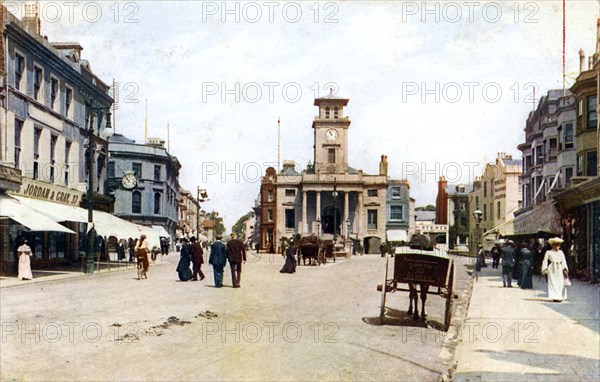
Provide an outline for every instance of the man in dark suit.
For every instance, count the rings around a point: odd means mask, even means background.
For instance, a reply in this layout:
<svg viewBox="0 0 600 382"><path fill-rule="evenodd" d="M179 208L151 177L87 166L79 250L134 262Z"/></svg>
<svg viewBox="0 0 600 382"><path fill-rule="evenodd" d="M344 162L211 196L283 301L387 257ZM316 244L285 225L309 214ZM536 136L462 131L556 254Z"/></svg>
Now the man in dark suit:
<svg viewBox="0 0 600 382"><path fill-rule="evenodd" d="M233 288L240 288L240 283L242 267L242 261L245 262L246 260L246 255L244 243L240 240L233 236L232 235L232 239L227 243L227 256L229 260L232 276Z"/></svg>
<svg viewBox="0 0 600 382"><path fill-rule="evenodd" d="M224 268L226 264L227 258L227 253L225 245L221 240L223 236L217 235L216 240L211 246L211 252L209 258L209 264L213 265L213 270L215 283L215 287L220 288L222 287L223 275Z"/></svg>
<svg viewBox="0 0 600 382"><path fill-rule="evenodd" d="M502 250L502 273L503 287L512 287L512 277L513 269L515 265L515 257L514 244L512 241L508 241L504 246Z"/></svg>
<svg viewBox="0 0 600 382"><path fill-rule="evenodd" d="M200 281L202 281L205 277L201 269L201 265L204 263L203 256L203 251L200 245L197 241L195 237L190 238L191 243L192 243L190 247L191 251L193 268L193 281L198 281L198 276L200 276Z"/></svg>

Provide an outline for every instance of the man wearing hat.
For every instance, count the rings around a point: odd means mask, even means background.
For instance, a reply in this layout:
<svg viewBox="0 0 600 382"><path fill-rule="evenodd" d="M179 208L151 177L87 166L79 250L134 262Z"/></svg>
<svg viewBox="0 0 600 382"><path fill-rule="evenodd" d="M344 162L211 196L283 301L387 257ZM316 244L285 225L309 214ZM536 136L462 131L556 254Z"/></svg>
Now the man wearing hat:
<svg viewBox="0 0 600 382"><path fill-rule="evenodd" d="M513 269L515 265L515 259L514 242L509 240L504 246L502 250L502 273L503 287L512 287L512 275Z"/></svg>
<svg viewBox="0 0 600 382"><path fill-rule="evenodd" d="M213 267L215 287L222 288L224 266L225 267L227 259L227 254L225 245L222 241L222 236L217 234L216 239L218 240L214 242L211 246L211 250L209 258L209 262Z"/></svg>

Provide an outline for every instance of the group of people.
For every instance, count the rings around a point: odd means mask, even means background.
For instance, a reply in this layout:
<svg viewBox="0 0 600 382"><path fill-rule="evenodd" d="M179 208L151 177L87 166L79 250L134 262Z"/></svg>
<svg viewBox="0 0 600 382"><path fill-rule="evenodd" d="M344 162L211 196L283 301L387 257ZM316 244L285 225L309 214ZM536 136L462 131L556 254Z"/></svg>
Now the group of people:
<svg viewBox="0 0 600 382"><path fill-rule="evenodd" d="M224 269L228 261L231 269L233 288L240 288L242 264L246 262L246 256L245 245L241 240L234 237L225 244L222 240L222 235L217 235L216 240L210 247L209 263L213 268L214 279L215 287L220 288L223 286L223 277ZM187 239L182 239L180 251L180 259L176 270L181 281L194 281L203 280L205 276L201 269L204 260L203 256L204 252L201 245L197 241L195 237L192 237L189 244ZM192 269L189 268L191 263Z"/></svg>
<svg viewBox="0 0 600 382"><path fill-rule="evenodd" d="M533 251L535 254L539 247L537 243L530 247L529 243L522 243L516 247L514 242L509 240L504 244L502 248L497 244L492 250L493 268L497 268L500 264L502 268L502 275L503 287L511 288L513 278L517 279L517 285L523 289L529 289L533 288L533 276L536 263ZM542 261L539 266L541 274L547 276L548 295L549 299L558 302L565 300L567 296L566 286L570 285L568 278L568 268L565 256L561 249L562 239L555 237L548 241L550 247L544 252ZM485 262L483 247L480 245L475 266L474 277L477 279L482 266Z"/></svg>

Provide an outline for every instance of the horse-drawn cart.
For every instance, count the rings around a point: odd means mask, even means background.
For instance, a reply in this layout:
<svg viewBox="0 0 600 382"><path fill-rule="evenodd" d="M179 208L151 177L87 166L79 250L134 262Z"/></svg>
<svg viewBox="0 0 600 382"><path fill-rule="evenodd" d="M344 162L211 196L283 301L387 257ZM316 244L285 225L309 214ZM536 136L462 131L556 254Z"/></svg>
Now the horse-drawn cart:
<svg viewBox="0 0 600 382"><path fill-rule="evenodd" d="M388 279L388 260L386 260L385 284L377 286L377 290L382 291L382 295L380 315L380 322L383 323L384 318L387 293L398 291L404 291L409 292L410 304L408 313L413 314L414 320L419 318L417 286L420 285L420 295L422 303L421 319L425 319L426 314L425 305L427 294L436 294L445 299L445 310L444 325L447 331L451 320L452 301L454 297L453 293L454 273L454 262L450 260L447 254L430 250L434 248L425 246L425 249L419 249L411 240L411 248L398 248L394 257L394 268L392 278ZM408 288L398 287L403 283L408 284ZM430 287L437 287L437 291L429 291Z"/></svg>

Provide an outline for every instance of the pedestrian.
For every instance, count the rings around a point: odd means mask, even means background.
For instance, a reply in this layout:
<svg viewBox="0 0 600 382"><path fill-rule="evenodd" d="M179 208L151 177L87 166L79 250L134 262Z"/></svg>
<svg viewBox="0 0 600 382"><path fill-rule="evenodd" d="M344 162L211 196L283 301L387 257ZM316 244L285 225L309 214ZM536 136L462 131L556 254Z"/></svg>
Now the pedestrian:
<svg viewBox="0 0 600 382"><path fill-rule="evenodd" d="M385 242L382 242L380 245L379 249L380 251L381 257L385 257L388 252L388 248Z"/></svg>
<svg viewBox="0 0 600 382"><path fill-rule="evenodd" d="M285 263L281 270L280 269L280 273L295 273L296 269L297 261L296 263L297 243L293 242L286 250Z"/></svg>
<svg viewBox="0 0 600 382"><path fill-rule="evenodd" d="M190 268L192 252L189 244L187 238L183 238L181 241L180 258L176 270L178 274L180 281L187 281L191 280L193 276Z"/></svg>
<svg viewBox="0 0 600 382"><path fill-rule="evenodd" d="M138 239L135 239L129 238L129 262L134 262L134 260L136 257L135 247L137 246Z"/></svg>
<svg viewBox="0 0 600 382"><path fill-rule="evenodd" d="M533 261L532 254L528 247L527 243L523 243L520 253L519 268L520 266L520 277L519 284L520 288L525 289L529 289L533 288L532 284L533 268Z"/></svg>
<svg viewBox="0 0 600 382"><path fill-rule="evenodd" d="M222 288L224 266L225 267L227 259L227 253L225 245L222 241L222 236L217 234L216 240L211 246L209 260L209 264L213 265L213 268L215 287Z"/></svg>
<svg viewBox="0 0 600 382"><path fill-rule="evenodd" d="M515 255L514 248L514 243L509 240L504 246L502 249L502 273L503 287L512 287L512 274L515 263L514 257Z"/></svg>
<svg viewBox="0 0 600 382"><path fill-rule="evenodd" d="M190 238L191 243L190 247L191 251L193 267L193 281L198 281L198 275L200 278L201 282L205 277L201 269L202 264L204 263L203 256L203 250L201 246L197 241L195 237Z"/></svg>
<svg viewBox="0 0 600 382"><path fill-rule="evenodd" d="M485 257L483 247L482 245L479 245L479 249L476 258L473 276L475 277L475 281L477 281L481 271L481 268L484 267L485 263Z"/></svg>
<svg viewBox="0 0 600 382"><path fill-rule="evenodd" d="M536 239L531 249L532 261L532 265L533 269L532 273L537 275L541 274L541 269L542 257L540 253L540 244L538 240Z"/></svg>
<svg viewBox="0 0 600 382"><path fill-rule="evenodd" d="M492 249L492 259L493 261L492 268L497 269L499 265L500 260L502 251L500 247L499 243L496 243Z"/></svg>
<svg viewBox="0 0 600 382"><path fill-rule="evenodd" d="M542 274L546 274L548 281L547 285L548 289L548 298L556 302L560 302L567 299L567 293L565 285L565 279L568 278L568 268L564 254L560 248L563 242L561 238L556 237L550 239L549 242L551 249L546 252L541 266Z"/></svg>
<svg viewBox="0 0 600 382"><path fill-rule="evenodd" d="M169 242L167 238L165 237L161 237L160 240L161 253L162 255L167 256L169 251Z"/></svg>
<svg viewBox="0 0 600 382"><path fill-rule="evenodd" d="M245 247L243 243L239 238L238 240L234 234L231 240L228 241L226 250L231 270L233 288L240 288L241 275L242 269L242 260L245 264L246 260L246 254Z"/></svg>
<svg viewBox="0 0 600 382"><path fill-rule="evenodd" d="M149 263L148 256L150 249L146 240L146 235L142 234L134 249L138 260L138 264L141 262L145 273L148 273L149 269Z"/></svg>
<svg viewBox="0 0 600 382"><path fill-rule="evenodd" d="M521 269L519 265L520 264L521 248L521 243L518 244L513 247L515 252L514 259L515 266L513 268L513 279L516 280L518 286L520 286L521 276Z"/></svg>
<svg viewBox="0 0 600 382"><path fill-rule="evenodd" d="M125 250L125 245L126 243L124 239L120 239L118 242L117 249L118 259L119 261L124 260L126 259Z"/></svg>
<svg viewBox="0 0 600 382"><path fill-rule="evenodd" d="M32 253L31 249L27 244L27 240L23 238L21 241L21 245L18 247L17 251L19 255L18 276L18 280L30 280L33 278L32 274L31 265L31 261Z"/></svg>

